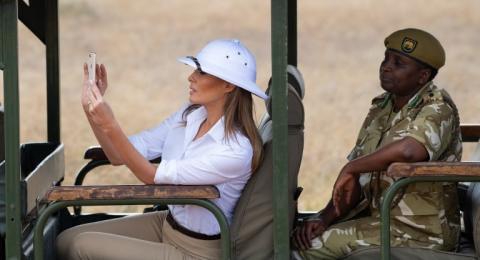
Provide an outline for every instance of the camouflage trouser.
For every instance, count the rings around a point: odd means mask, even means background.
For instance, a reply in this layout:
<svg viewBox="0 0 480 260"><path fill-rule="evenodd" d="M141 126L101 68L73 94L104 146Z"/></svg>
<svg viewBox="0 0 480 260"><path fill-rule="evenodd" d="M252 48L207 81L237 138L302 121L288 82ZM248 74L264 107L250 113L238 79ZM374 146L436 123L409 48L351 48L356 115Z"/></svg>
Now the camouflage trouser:
<svg viewBox="0 0 480 260"><path fill-rule="evenodd" d="M337 259L342 257L357 249L364 247L380 245L380 219L377 217L366 217L335 224L327 229L321 236L317 237L312 240L312 248L305 251L293 251L295 257L300 257L304 259ZM445 250L441 232L437 233L440 230L427 230L431 228L429 226L424 229L413 226L407 225L397 220L391 219L391 246L422 247ZM433 220L431 216L424 216L421 222L427 220ZM434 222L438 222L438 218Z"/></svg>

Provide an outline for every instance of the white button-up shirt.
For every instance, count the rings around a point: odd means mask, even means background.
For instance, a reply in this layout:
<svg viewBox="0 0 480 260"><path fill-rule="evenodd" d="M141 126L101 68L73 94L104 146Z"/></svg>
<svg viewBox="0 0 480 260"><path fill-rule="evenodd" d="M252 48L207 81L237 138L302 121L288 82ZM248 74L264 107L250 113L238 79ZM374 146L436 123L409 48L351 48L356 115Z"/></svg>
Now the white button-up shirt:
<svg viewBox="0 0 480 260"><path fill-rule="evenodd" d="M217 186L221 198L212 200L224 213L227 219L231 223L234 208L243 189L251 174L251 164L253 149L251 144L247 137L237 131L227 140L225 136L224 117L219 120L206 134L196 140L194 139L202 123L207 117L206 109L202 106L190 113L186 118L186 126L182 115L188 105L186 105L163 122L153 128L129 137L132 144L144 157L150 160L161 156L162 160L157 169L154 180L158 184L212 185ZM176 221L183 226L193 231L209 235L219 234L220 230L219 224L212 213L205 208L193 205L170 205L169 208Z"/></svg>

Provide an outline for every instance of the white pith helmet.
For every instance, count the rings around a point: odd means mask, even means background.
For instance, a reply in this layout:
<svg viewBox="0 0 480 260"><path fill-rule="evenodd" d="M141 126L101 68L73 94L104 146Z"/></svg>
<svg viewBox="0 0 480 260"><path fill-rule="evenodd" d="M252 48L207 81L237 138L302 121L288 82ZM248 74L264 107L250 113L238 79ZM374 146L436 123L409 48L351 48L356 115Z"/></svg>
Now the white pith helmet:
<svg viewBox="0 0 480 260"><path fill-rule="evenodd" d="M255 58L251 53L239 40L233 39L220 39L209 42L195 57L191 56L182 57L178 59L181 62L192 67L217 77L244 89L263 99L268 99L268 97L260 87L256 83L256 63Z"/></svg>

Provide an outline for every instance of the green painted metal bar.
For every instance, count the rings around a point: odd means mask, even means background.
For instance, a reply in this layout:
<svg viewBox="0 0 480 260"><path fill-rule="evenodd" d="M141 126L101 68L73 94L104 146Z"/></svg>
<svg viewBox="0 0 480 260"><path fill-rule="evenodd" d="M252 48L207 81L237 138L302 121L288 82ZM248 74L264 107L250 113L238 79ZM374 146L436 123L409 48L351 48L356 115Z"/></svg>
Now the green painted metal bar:
<svg viewBox="0 0 480 260"><path fill-rule="evenodd" d="M3 49L2 49L4 61L4 93L5 123L4 127L5 137L5 154L6 178L5 185L6 207L6 233L7 233L5 246L6 250L6 259L21 259L21 229L20 189L19 126L19 99L18 76L18 27L17 23L18 15L18 8L16 0L0 0L1 30L3 34Z"/></svg>
<svg viewBox="0 0 480 260"><path fill-rule="evenodd" d="M3 70L5 66L5 65L3 61L3 43L4 45L3 38L4 38L3 34L4 28L3 30L3 25L0 24L0 70L4 71ZM3 24L3 17L1 13L0 12L0 20ZM1 2L0 5L1 7ZM1 9L0 11L1 12Z"/></svg>
<svg viewBox="0 0 480 260"><path fill-rule="evenodd" d="M3 16L3 2L4 1L0 0L0 69L3 70L5 66L4 61L3 53L4 47L4 39L5 37L4 32L6 31L4 27Z"/></svg>
<svg viewBox="0 0 480 260"><path fill-rule="evenodd" d="M419 182L457 182L461 181L468 182L480 182L480 176L419 176L417 177L412 177L404 178L392 184L387 190L384 196L383 200L381 204L381 235L380 233L381 241L381 260L390 260L390 212L391 204L395 196L400 189L412 183Z"/></svg>
<svg viewBox="0 0 480 260"><path fill-rule="evenodd" d="M34 252L35 260L43 260L43 233L44 227L49 217L54 213L63 208L70 206L77 206L82 205L86 206L113 205L133 205L164 204L185 204L201 206L213 213L219 223L221 231L221 237L222 259L231 259L232 244L230 238L230 232L228 222L221 209L209 200L195 199L155 199L130 200L87 200L65 201L54 202L41 212L37 221L34 232Z"/></svg>
<svg viewBox="0 0 480 260"><path fill-rule="evenodd" d="M46 30L45 21L45 2L50 0L34 0L30 1L29 5L23 1L18 1L18 18L41 42L45 44L45 28Z"/></svg>
<svg viewBox="0 0 480 260"><path fill-rule="evenodd" d="M288 23L287 19L288 15L288 0L272 0L271 5L271 17L272 71L272 103L273 135L273 186L274 208L274 255L275 259L290 259L290 253L289 234L288 229L289 225L288 214L288 203L289 199L286 190L288 190L288 160L287 156L288 146L287 109L287 74L286 70L287 66L288 44L287 32L288 28Z"/></svg>
<svg viewBox="0 0 480 260"><path fill-rule="evenodd" d="M60 83L59 48L58 23L58 0L49 0L45 2L45 13L46 11L45 20L45 33L46 53L47 103L47 124L48 142L60 143Z"/></svg>
<svg viewBox="0 0 480 260"><path fill-rule="evenodd" d="M289 0L288 3L288 64L295 66L297 66L297 62L298 58L297 51L298 50L297 45L298 38L297 31L297 0Z"/></svg>

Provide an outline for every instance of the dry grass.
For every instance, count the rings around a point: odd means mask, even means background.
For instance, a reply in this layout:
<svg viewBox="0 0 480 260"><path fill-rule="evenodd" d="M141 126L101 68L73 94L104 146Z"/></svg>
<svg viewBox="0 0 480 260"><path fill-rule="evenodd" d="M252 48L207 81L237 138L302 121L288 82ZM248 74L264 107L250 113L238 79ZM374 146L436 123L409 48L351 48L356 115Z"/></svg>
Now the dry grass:
<svg viewBox="0 0 480 260"><path fill-rule="evenodd" d="M80 104L81 67L89 50L96 50L99 61L108 65L110 80L110 87L107 97L126 133L130 134L153 125L178 108L186 99L188 68L176 62L177 57L188 54L194 54L209 40L222 37L240 38L257 55L258 83L265 87L271 73L270 62L270 1L246 0L229 1L141 0L137 1L91 0L60 1L60 28L62 104L62 137L66 150L66 184L71 184L76 170L83 164L82 155L87 147L96 143L82 112ZM333 182L355 140L357 132L369 106L370 99L381 91L378 85L378 66L384 51L383 40L386 35L399 28L412 27L424 28L436 35L445 46L447 53L447 64L436 79L437 85L446 88L457 102L464 122L478 122L480 93L476 90L479 79L480 57L477 53L480 22L480 2L470 0L444 1L358 1L354 0L336 1L301 0L299 4L299 66L304 75L307 89L305 101L306 113L305 146L299 184L305 188L300 204L300 209L311 210L320 209L329 198ZM46 135L45 114L45 78L44 49L23 26L19 25L20 33L21 135L21 142L42 141ZM87 183L138 183L124 168L103 170L89 177ZM263 104L257 103L257 116L264 112Z"/></svg>

